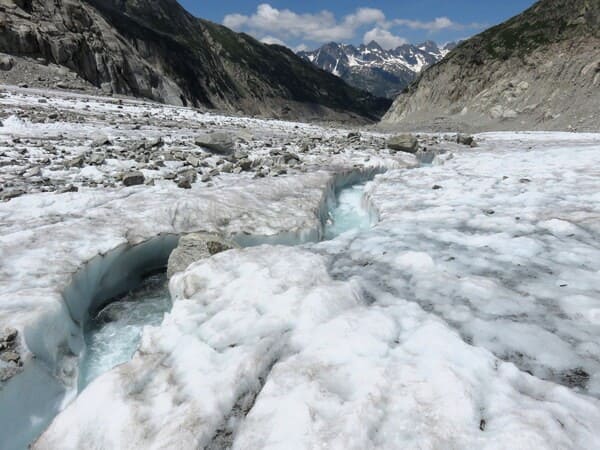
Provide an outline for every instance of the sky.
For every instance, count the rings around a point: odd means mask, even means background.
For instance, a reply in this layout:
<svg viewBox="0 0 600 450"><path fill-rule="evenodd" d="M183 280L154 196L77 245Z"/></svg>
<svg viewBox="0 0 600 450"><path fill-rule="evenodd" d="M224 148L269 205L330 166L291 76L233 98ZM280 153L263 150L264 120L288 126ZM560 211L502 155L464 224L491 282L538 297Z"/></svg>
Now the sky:
<svg viewBox="0 0 600 450"><path fill-rule="evenodd" d="M193 15L226 25L237 31L243 31L264 42L283 44L295 50L315 49L330 41L356 44L367 43L374 40L387 49L406 43L419 43L429 39L441 44L470 37L521 12L533 4L534 0L361 0L328 1L306 0L301 1L281 0L259 1L243 0L178 0Z"/></svg>

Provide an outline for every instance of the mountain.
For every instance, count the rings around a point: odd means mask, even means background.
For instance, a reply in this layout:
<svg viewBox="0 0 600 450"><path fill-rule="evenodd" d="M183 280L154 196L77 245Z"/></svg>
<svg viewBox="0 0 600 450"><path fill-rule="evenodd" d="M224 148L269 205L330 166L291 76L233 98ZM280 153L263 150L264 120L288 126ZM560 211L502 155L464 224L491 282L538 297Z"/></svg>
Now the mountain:
<svg viewBox="0 0 600 450"><path fill-rule="evenodd" d="M600 131L600 0L541 0L521 14L462 43L442 61L426 70L407 92L399 96L382 121L383 126L396 128L440 129L487 130L562 130L569 129Z"/></svg>
<svg viewBox="0 0 600 450"><path fill-rule="evenodd" d="M431 41L416 45L406 44L390 50L384 50L377 42L373 41L366 45L355 46L331 42L314 51L302 51L298 53L300 57L314 64L320 68L339 76L351 85L368 91L377 96L392 98L408 86L424 68L441 60L456 44L448 44L442 47Z"/></svg>
<svg viewBox="0 0 600 450"><path fill-rule="evenodd" d="M35 58L45 64L57 64L67 67L95 86L116 93L141 96L172 104L185 104L248 114L310 119L352 118L377 119L386 111L391 102L352 88L338 78L307 63L284 47L263 44L245 34L239 34L214 23L196 18L183 9L175 0L0 0L0 51L12 55Z"/></svg>

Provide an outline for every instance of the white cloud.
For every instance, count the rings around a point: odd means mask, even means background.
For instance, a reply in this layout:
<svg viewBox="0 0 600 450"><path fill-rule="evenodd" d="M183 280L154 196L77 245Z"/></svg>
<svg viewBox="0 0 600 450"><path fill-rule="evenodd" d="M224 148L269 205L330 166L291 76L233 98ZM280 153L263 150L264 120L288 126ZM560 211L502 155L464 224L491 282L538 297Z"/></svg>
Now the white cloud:
<svg viewBox="0 0 600 450"><path fill-rule="evenodd" d="M255 13L251 15L231 14L224 17L223 24L238 31L248 31L253 34L258 35L268 33L273 36L284 39L291 37L313 42L340 41L352 39L356 34L357 29L362 26L385 22L385 15L381 10L372 8L359 8L352 14L345 16L342 20L338 21L332 12L324 10L315 14L299 14L287 9L277 9L266 3L258 5Z"/></svg>
<svg viewBox="0 0 600 450"><path fill-rule="evenodd" d="M268 35L260 39L261 42L267 44L275 44L284 46L288 47L288 45L282 40L272 36Z"/></svg>
<svg viewBox="0 0 600 450"><path fill-rule="evenodd" d="M372 41L376 41L382 48L387 49L392 49L407 43L407 40L399 36L394 35L387 30L380 28L376 27L364 33L363 39L363 43L366 44L370 43Z"/></svg>
<svg viewBox="0 0 600 450"><path fill-rule="evenodd" d="M302 43L293 48L293 49L295 52L306 51L310 50L310 49L306 44Z"/></svg>
<svg viewBox="0 0 600 450"><path fill-rule="evenodd" d="M344 23L348 26L357 27L370 24L377 23L384 23L386 20L385 14L381 10L373 8L358 8L354 14L347 15L344 19Z"/></svg>
<svg viewBox="0 0 600 450"><path fill-rule="evenodd" d="M240 14L230 14L225 16L223 23L226 27L231 28L237 30L241 28L248 20L247 16Z"/></svg>
<svg viewBox="0 0 600 450"><path fill-rule="evenodd" d="M400 18L393 20L388 20L381 9L365 7L358 8L351 14L338 18L331 11L325 10L315 13L297 13L289 9L278 9L267 3L258 4L255 12L249 15L237 14L226 15L223 20L224 25L237 31L244 31L268 43L276 43L284 46L287 41L296 44L303 42L322 44L330 41L341 42L353 41L361 32L365 41L376 40L381 46L389 48L396 47L406 42L403 38L393 33L395 28L407 27L414 30L424 30L429 33L433 33L445 30L463 30L483 28L483 24L461 24L453 21L447 17L439 17L431 21L412 20ZM305 48L303 44L296 47Z"/></svg>
<svg viewBox="0 0 600 450"><path fill-rule="evenodd" d="M397 19L392 22L396 25L404 26L413 29L425 30L432 33L444 30L459 30L485 28L484 24L475 23L467 24L461 24L453 21L447 17L438 17L431 21L423 21L403 19Z"/></svg>

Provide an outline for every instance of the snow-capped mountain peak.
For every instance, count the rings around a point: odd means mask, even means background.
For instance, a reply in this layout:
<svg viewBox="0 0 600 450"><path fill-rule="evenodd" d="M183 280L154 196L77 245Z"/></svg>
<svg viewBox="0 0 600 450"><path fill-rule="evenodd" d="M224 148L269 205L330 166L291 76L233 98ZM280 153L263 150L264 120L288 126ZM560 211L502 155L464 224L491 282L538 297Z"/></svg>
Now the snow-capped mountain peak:
<svg viewBox="0 0 600 450"><path fill-rule="evenodd" d="M369 91L380 96L393 97L413 81L420 72L427 67L437 62L447 55L457 45L452 43L441 46L432 41L427 41L417 45L405 44L393 49L384 49L377 41L372 41L367 44L362 44L357 47L353 45L333 42L328 43L313 51L302 51L297 54L321 68L342 78L352 85Z"/></svg>

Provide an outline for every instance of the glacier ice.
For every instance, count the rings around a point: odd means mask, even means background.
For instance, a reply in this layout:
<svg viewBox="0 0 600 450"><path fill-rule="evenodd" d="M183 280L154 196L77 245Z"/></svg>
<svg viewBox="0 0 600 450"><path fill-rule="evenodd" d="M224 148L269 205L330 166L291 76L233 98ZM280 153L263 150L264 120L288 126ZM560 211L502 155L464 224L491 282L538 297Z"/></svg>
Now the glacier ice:
<svg viewBox="0 0 600 450"><path fill-rule="evenodd" d="M134 248L136 252L119 253L109 262L103 261L101 265L113 272L126 275L126 280L120 281L113 286L106 283L97 283L95 302L86 308L93 315L83 320L85 346L80 355L78 388L80 392L95 378L116 366L129 361L137 350L144 326L155 326L160 324L164 315L172 306L163 271L140 279L144 272L153 271L164 264L164 257L170 250L175 241L173 237L165 247L159 243L163 240L157 238ZM348 177L336 176L334 184L335 202L328 200L329 216L332 222L327 222L322 233L324 239L332 239L345 231L368 229L371 224L371 218L367 209L362 205L364 193L365 183L349 184L358 180L353 171ZM67 290L70 304L82 303L82 288L73 290L80 277L86 277L86 286L91 285L88 279L94 271L95 260L91 260L84 269L80 270ZM109 298L110 303L99 311L95 311L111 294L128 291L118 298ZM304 238L295 239L290 236L286 240L291 245L297 245L305 242ZM146 254L148 247L155 249L164 248L162 256L155 253ZM113 284L119 277L113 273L101 277L111 280ZM257 241L266 237L247 236L247 242L251 242L251 238ZM373 174L366 173L360 177L372 178ZM132 290L128 289L132 286L136 287ZM279 237L285 243L286 239Z"/></svg>
<svg viewBox="0 0 600 450"><path fill-rule="evenodd" d="M598 448L600 439L594 425L600 422L597 375L597 319L593 314L597 301L599 208L597 167L600 139L574 143L559 135L547 135L540 147L522 152L523 142L482 135L482 148L421 169L387 171L366 186L366 199L381 221L361 233L342 233L337 238L293 247L267 245L231 251L194 264L170 281L175 306L160 326L145 329L140 349L133 360L99 377L55 419L35 448L76 448L89 438L103 448L193 448L226 443L234 448L312 448L322 445L338 448L454 447L459 448ZM102 411L113 411L114 420L100 422ZM578 158L571 158L565 148L577 149Z"/></svg>
<svg viewBox="0 0 600 450"><path fill-rule="evenodd" d="M350 150L335 155L317 144L305 173L261 180L233 176L184 191L168 183L113 190L85 189L78 193L25 195L0 205L0 321L20 330L24 370L1 386L0 431L4 448L22 448L45 429L33 448L103 448L313 448L321 445L333 448L600 448L600 394L600 245L600 135L565 133L490 133L477 136L479 148L454 149L423 167L407 169L416 162L395 160L375 149ZM78 356L84 347L82 326L92 312L140 278L173 248L179 234L194 231L223 232L249 245L196 263L172 278L169 287L174 306L161 322L144 328L134 358L98 376L77 396ZM273 121L205 115L189 110L126 103L122 110L92 99L91 107L107 113L163 114L171 121L184 114L204 124L295 132L340 135L345 131ZM69 132L82 138L98 129L90 124L48 124L9 119L1 132L27 139L32 133L52 137ZM369 212L346 222L368 226L323 240L329 206L337 204L343 217L345 206L359 201ZM335 199L335 191L383 168L389 169L359 190ZM54 97L52 106L79 111L87 103ZM0 101L37 104L33 94L18 99L10 95ZM131 131L107 127L110 137ZM133 132L157 135L158 129ZM102 171L118 170L111 162Z"/></svg>

